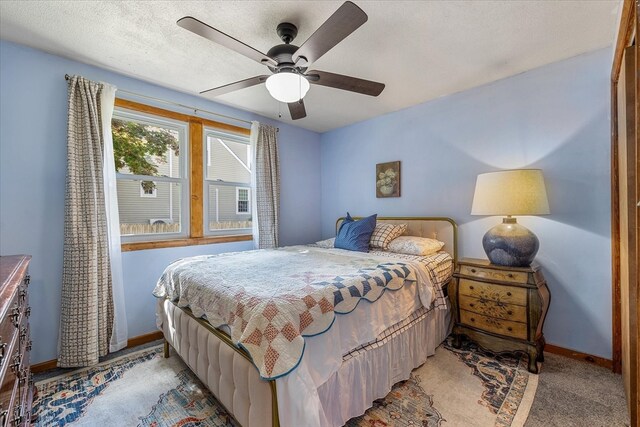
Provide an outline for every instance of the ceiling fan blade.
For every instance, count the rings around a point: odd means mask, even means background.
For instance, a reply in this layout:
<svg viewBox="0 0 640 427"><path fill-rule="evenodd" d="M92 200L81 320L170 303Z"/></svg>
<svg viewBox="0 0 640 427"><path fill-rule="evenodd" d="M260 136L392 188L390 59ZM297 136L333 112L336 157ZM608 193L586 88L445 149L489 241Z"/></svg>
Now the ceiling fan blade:
<svg viewBox="0 0 640 427"><path fill-rule="evenodd" d="M304 103L302 99L296 102L288 103L288 105L292 120L297 120L306 117L306 111Z"/></svg>
<svg viewBox="0 0 640 427"><path fill-rule="evenodd" d="M385 84L358 78L322 71L313 70L308 72L307 76L310 83L325 86L372 96L377 96L385 89Z"/></svg>
<svg viewBox="0 0 640 427"><path fill-rule="evenodd" d="M346 1L343 5L320 26L300 47L293 55L293 59L296 64L302 66L310 64L314 62L348 36L367 21L368 17L365 12L352 2Z"/></svg>
<svg viewBox="0 0 640 427"><path fill-rule="evenodd" d="M239 53L262 64L276 66L278 63L263 53L224 33L190 16L186 16L177 21L177 25L183 28L209 40L226 47Z"/></svg>
<svg viewBox="0 0 640 427"><path fill-rule="evenodd" d="M221 86L200 92L200 94L204 94L212 96L217 96L232 92L238 90L250 87L265 82L269 76L265 75L261 75Z"/></svg>

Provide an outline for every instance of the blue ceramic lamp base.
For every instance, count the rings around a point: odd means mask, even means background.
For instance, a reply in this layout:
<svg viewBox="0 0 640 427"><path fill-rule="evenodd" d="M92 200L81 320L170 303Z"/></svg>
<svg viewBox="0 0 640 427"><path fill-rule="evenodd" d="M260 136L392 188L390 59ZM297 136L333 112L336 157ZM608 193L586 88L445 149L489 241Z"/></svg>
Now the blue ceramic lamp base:
<svg viewBox="0 0 640 427"><path fill-rule="evenodd" d="M483 247L491 263L502 266L519 267L524 267L529 266L534 259L539 247L539 240L529 229L517 223L515 218L508 217L503 219L503 223L499 224L488 231L483 238Z"/></svg>

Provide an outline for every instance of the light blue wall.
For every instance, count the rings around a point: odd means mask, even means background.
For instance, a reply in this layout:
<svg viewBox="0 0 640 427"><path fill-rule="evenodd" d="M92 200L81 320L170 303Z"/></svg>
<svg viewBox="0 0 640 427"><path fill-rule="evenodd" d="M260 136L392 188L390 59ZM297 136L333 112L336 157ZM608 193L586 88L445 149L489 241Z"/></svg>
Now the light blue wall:
<svg viewBox="0 0 640 427"><path fill-rule="evenodd" d="M544 217L523 217L518 220L538 235L541 245L537 259L549 284L552 300L545 328L547 342L607 358L611 357L610 157L609 77L611 50L605 49L552 64L506 79L326 133L322 135L322 237L333 236L335 219L349 211L356 215L415 216L442 215L453 217L460 226L461 256L486 258L481 245L482 236L500 217L475 217L469 215L477 174L494 170L528 167L544 169L552 215ZM375 198L375 163L402 160L402 198Z"/></svg>
<svg viewBox="0 0 640 427"><path fill-rule="evenodd" d="M110 82L122 89L198 107L247 120L255 120L279 126L281 168L281 245L314 242L320 237L320 139L318 134L125 76L0 40L0 251L2 255L24 253L33 254L31 291L33 348L32 361L36 363L56 358L62 264L66 154L67 87L63 74L79 74L93 80ZM154 299L150 293L163 268L174 259L191 255L250 249L251 242L132 252L123 255L127 312L130 337L154 331Z"/></svg>
<svg viewBox="0 0 640 427"><path fill-rule="evenodd" d="M123 271L125 283L125 291L126 311L129 333L130 337L142 335L156 330L155 319L155 298L150 294L157 280L168 265L177 259L192 256L226 252L240 251L252 249L252 242L237 242L234 243L148 250L127 252L123 254Z"/></svg>

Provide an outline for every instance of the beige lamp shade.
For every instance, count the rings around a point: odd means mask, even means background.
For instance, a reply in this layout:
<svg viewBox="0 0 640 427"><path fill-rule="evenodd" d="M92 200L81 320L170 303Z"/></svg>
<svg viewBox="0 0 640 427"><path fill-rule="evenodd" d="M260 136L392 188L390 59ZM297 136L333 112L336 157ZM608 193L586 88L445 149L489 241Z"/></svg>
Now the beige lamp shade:
<svg viewBox="0 0 640 427"><path fill-rule="evenodd" d="M471 214L476 215L545 215L550 213L544 179L541 169L523 169L521 170L512 170L487 173L478 175L475 190Z"/></svg>

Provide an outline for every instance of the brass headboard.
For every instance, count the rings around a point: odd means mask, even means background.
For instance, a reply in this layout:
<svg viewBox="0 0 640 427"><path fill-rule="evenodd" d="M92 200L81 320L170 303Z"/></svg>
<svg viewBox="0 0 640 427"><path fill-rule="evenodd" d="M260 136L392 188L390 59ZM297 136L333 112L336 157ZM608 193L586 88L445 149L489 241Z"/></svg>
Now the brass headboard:
<svg viewBox="0 0 640 427"><path fill-rule="evenodd" d="M405 235L431 238L436 239L445 243L443 249L452 255L454 259L454 265L457 265L458 256L457 239L457 224L453 219L445 217L377 217L378 222L397 224L407 223L407 231ZM345 217L341 217L336 222L336 233L341 223ZM360 219L363 217L352 217L355 219Z"/></svg>

